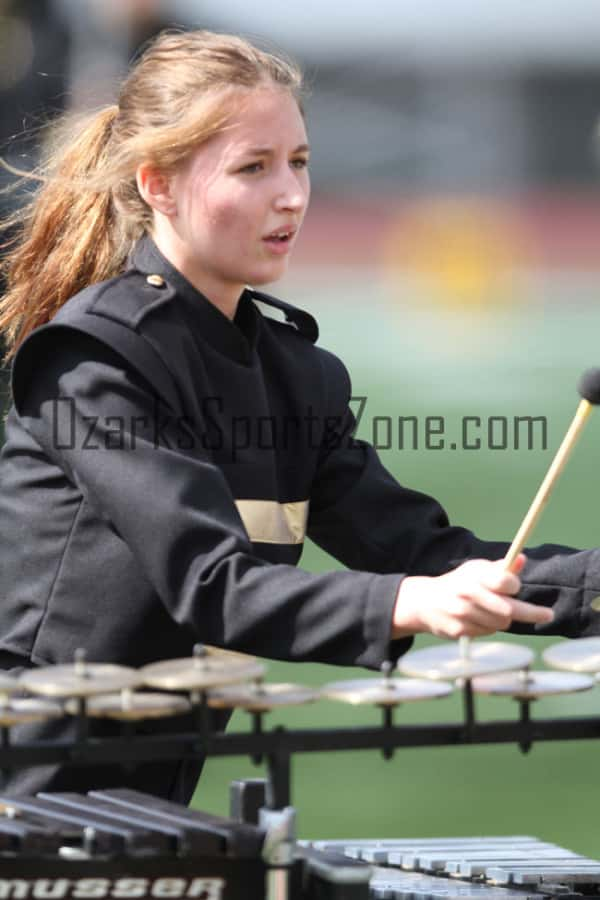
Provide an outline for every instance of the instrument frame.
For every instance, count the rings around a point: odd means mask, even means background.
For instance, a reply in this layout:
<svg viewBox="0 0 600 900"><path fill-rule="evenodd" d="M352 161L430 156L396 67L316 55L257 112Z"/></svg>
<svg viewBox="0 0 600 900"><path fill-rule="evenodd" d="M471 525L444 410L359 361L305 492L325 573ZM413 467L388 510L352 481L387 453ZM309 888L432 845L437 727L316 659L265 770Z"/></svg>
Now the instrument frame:
<svg viewBox="0 0 600 900"><path fill-rule="evenodd" d="M79 698L76 739L67 741L10 742L10 726L0 727L0 769L6 771L37 765L57 763L83 765L142 762L172 759L193 759L199 756L248 756L255 762L266 761L270 786L268 806L273 809L282 809L291 803L291 758L294 753L365 750L379 750L389 760L397 749L408 747L452 746L497 743L515 743L527 754L535 742L600 738L600 716L531 719L530 713L531 699L518 699L519 719L477 722L471 680L467 679L462 686L464 721L447 724L394 724L394 707L382 707L382 725L302 729L294 729L278 726L268 731L263 730L264 712L252 712L253 731L222 733L211 730L207 693L202 691L192 706L197 727L195 731L176 733L136 734L134 723L123 723L121 737L95 737L90 734L85 698Z"/></svg>

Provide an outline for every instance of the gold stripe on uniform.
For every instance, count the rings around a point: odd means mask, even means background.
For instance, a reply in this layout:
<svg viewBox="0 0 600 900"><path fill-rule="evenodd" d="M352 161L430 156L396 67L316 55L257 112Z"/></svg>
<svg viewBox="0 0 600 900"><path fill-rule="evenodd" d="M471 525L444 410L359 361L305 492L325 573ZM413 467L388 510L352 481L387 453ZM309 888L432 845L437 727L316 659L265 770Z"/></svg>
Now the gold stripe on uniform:
<svg viewBox="0 0 600 900"><path fill-rule="evenodd" d="M300 544L304 541L308 516L309 500L303 501L283 503L266 500L236 500L236 506L252 542L283 544Z"/></svg>

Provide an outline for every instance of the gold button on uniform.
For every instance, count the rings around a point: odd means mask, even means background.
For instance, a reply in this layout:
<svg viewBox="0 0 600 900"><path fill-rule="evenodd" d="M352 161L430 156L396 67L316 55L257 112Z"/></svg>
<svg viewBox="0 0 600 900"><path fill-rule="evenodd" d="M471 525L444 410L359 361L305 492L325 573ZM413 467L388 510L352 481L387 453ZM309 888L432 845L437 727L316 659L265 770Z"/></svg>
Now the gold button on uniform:
<svg viewBox="0 0 600 900"><path fill-rule="evenodd" d="M160 287L160 288L164 287L166 282L163 277L157 274L149 274L146 279L147 283L155 287Z"/></svg>

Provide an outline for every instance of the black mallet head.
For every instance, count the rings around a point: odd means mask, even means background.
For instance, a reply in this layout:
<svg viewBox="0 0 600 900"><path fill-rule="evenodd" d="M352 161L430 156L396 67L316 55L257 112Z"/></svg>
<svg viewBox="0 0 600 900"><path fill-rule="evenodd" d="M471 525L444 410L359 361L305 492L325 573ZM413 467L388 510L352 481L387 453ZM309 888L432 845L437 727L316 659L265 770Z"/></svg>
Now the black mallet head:
<svg viewBox="0 0 600 900"><path fill-rule="evenodd" d="M600 405L600 368L594 368L586 371L581 378L578 387L579 395L593 405Z"/></svg>

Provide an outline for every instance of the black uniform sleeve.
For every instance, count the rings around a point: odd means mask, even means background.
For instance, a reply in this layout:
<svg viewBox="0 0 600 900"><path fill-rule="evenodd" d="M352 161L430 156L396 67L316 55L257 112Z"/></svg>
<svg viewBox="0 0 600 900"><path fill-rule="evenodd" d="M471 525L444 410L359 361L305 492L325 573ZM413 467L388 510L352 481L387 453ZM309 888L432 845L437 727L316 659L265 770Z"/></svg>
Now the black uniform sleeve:
<svg viewBox="0 0 600 900"><path fill-rule="evenodd" d="M347 566L378 572L401 572L412 575L441 575L470 558L501 559L508 550L508 543L480 540L467 529L450 525L446 512L433 498L402 486L385 470L372 446L353 438L355 419L349 407L351 392L349 377L342 363L329 353L323 356L329 390L329 429L324 441L321 461L314 487L307 533L317 543ZM554 608L555 618L550 626L512 626L511 631L522 633L538 632L576 637L600 634L600 615L590 608L590 602L600 594L600 549L580 551L555 544L526 550L528 562L521 576L523 586L519 596L526 601Z"/></svg>
<svg viewBox="0 0 600 900"><path fill-rule="evenodd" d="M22 422L50 458L80 490L86 502L125 541L172 618L207 643L276 658L379 667L389 654L391 619L400 575L345 572L314 575L289 565L271 564L255 556L225 478L193 441L193 450L185 450L180 424L135 371L114 351L92 338L75 334L65 336L59 352L52 348L29 383L27 394L19 405ZM396 645L396 651L409 648L409 639Z"/></svg>

